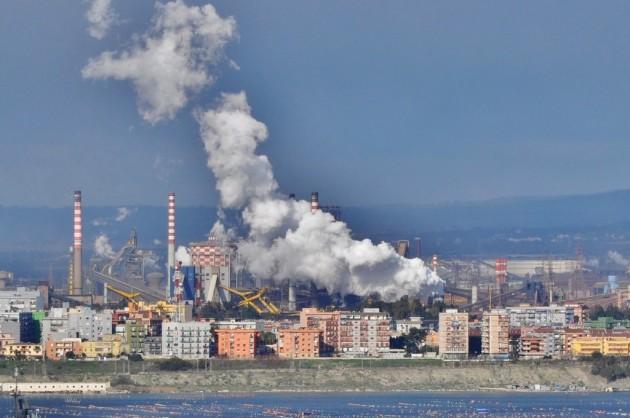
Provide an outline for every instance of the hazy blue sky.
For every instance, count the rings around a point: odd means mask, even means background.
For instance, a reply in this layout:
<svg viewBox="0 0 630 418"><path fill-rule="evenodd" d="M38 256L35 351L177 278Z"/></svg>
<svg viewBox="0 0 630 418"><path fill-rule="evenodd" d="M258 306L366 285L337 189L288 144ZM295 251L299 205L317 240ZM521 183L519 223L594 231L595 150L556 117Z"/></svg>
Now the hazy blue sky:
<svg viewBox="0 0 630 418"><path fill-rule="evenodd" d="M181 205L215 205L216 194L191 110L209 106L221 91L246 91L255 116L269 126L270 137L261 150L269 155L282 190L305 196L318 189L322 200L343 205L408 203L425 204L455 200L475 200L506 196L571 194L630 187L627 161L630 150L630 2L565 2L293 1L213 1L221 16L232 15L237 20L240 39L229 46L226 54L240 66L240 71L223 64L216 84L200 93L174 120L149 125L138 116L133 90L127 82L82 80L80 72L90 57L129 45L131 34L145 32L154 10L154 1L112 0L121 20L101 42L87 35L86 2L75 0L21 0L3 3L0 15L0 205L68 205L75 187L83 189L86 205L165 204L166 191L175 190Z"/></svg>

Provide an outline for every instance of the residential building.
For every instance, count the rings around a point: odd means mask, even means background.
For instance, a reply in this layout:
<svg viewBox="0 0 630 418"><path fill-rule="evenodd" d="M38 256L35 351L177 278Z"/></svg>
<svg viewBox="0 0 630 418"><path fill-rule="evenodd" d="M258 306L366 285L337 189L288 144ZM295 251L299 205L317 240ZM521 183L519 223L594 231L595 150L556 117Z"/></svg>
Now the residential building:
<svg viewBox="0 0 630 418"><path fill-rule="evenodd" d="M564 333L562 329L556 329L549 327L526 327L521 329L519 352L519 357L526 360L530 360L548 358L560 358L563 352Z"/></svg>
<svg viewBox="0 0 630 418"><path fill-rule="evenodd" d="M14 342L12 343L8 343L0 346L0 355L7 357L14 357L19 356L27 358L41 358L43 354L43 350L41 344L35 344Z"/></svg>
<svg viewBox="0 0 630 418"><path fill-rule="evenodd" d="M395 321L395 329L396 333L405 335L409 333L412 328L415 328L419 330L422 328L422 317L411 317L409 318Z"/></svg>
<svg viewBox="0 0 630 418"><path fill-rule="evenodd" d="M214 331L216 336L217 356L222 357L240 359L251 359L255 357L257 349L258 331L249 329L219 329Z"/></svg>
<svg viewBox="0 0 630 418"><path fill-rule="evenodd" d="M46 358L53 360L60 360L65 359L68 352L72 352L75 357L80 357L82 353L82 344L80 338L64 338L60 340L48 340L45 347L46 351Z"/></svg>
<svg viewBox="0 0 630 418"><path fill-rule="evenodd" d="M522 305L517 307L507 307L506 310L509 314L510 320L510 327L514 328L529 327L565 327L574 322L574 309L570 306L559 306L555 305L547 306L538 306Z"/></svg>
<svg viewBox="0 0 630 418"><path fill-rule="evenodd" d="M0 290L0 313L5 314L14 315L14 319L18 319L19 312L30 312L44 309L44 300L39 290L35 289L34 290L23 287L18 287L15 289L4 289Z"/></svg>
<svg viewBox="0 0 630 418"><path fill-rule="evenodd" d="M299 328L295 329L283 329L278 332L277 352L278 356L284 358L308 358L319 357L322 330L315 328Z"/></svg>
<svg viewBox="0 0 630 418"><path fill-rule="evenodd" d="M599 317L595 320L588 320L584 321L584 328L589 329L603 329L626 328L630 328L630 320L617 320L612 317Z"/></svg>
<svg viewBox="0 0 630 418"><path fill-rule="evenodd" d="M502 309L495 309L491 311L483 313L482 322L482 354L492 358L509 358L509 316L506 310Z"/></svg>
<svg viewBox="0 0 630 418"><path fill-rule="evenodd" d="M210 322L194 322L164 322L162 325L162 355L171 357L175 356L184 359L202 359L210 357L210 347L212 340L212 331Z"/></svg>
<svg viewBox="0 0 630 418"><path fill-rule="evenodd" d="M88 307L71 308L66 304L60 308L52 308L47 317L41 320L42 338L42 342L45 344L47 340L60 340L64 338L75 338L91 340L97 340L106 335L112 334L112 310L96 311Z"/></svg>
<svg viewBox="0 0 630 418"><path fill-rule="evenodd" d="M107 335L109 336L104 336L102 340L94 341L86 341L82 342L82 351L87 358L95 358L118 357L121 353L121 338L117 335Z"/></svg>
<svg viewBox="0 0 630 418"><path fill-rule="evenodd" d="M124 324L124 335L123 340L122 351L129 354L134 353L140 353L142 350L142 346L146 333L145 326L143 323L134 321L129 321Z"/></svg>
<svg viewBox="0 0 630 418"><path fill-rule="evenodd" d="M340 311L321 311L316 308L304 308L300 313L300 327L305 328L317 328L322 331L322 344L320 354L323 356L331 355L336 352L340 351L339 334Z"/></svg>
<svg viewBox="0 0 630 418"><path fill-rule="evenodd" d="M597 352L603 355L626 356L630 356L630 337L583 337L573 340L572 348L571 352L573 356L589 356L596 352Z"/></svg>
<svg viewBox="0 0 630 418"><path fill-rule="evenodd" d="M389 338L390 316L386 313L380 312L379 308L366 308L361 312L341 312L339 319L339 350L340 354L354 356L379 356L384 352L389 351Z"/></svg>
<svg viewBox="0 0 630 418"><path fill-rule="evenodd" d="M439 318L439 353L441 358L445 360L463 360L468 358L469 344L468 313L461 313L454 309L448 309L444 312L440 313Z"/></svg>

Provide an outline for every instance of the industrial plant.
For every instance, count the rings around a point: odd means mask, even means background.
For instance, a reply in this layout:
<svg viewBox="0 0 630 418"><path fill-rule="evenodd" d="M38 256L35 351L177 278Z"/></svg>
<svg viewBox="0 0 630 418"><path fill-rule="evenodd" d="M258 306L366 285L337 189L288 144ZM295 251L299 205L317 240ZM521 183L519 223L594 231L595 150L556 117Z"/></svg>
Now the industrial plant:
<svg viewBox="0 0 630 418"><path fill-rule="evenodd" d="M141 247L137 231L132 228L126 241L117 249L108 247L91 253L87 261L83 236L84 211L81 191L74 191L72 237L66 286L41 280L34 287L15 286L12 272L0 271L0 355L61 360L69 356L98 359L130 354L151 358L203 359L213 357L244 359L270 355L285 358L335 357L406 358L440 358L445 361L461 361L473 358L490 360L576 358L597 352L610 355L630 356L630 321L619 317L630 310L630 263L613 269L605 263L587 262L581 248L577 248L575 258L530 257L468 258L441 258L437 253L424 257L431 271L442 283L392 301L375 292L361 297L327 290L313 281L297 277L281 279L252 275L240 250L241 241L210 234L204 240L177 244L176 193L167 194L165 217L166 255ZM390 243L400 259L422 258L421 236ZM341 222L340 207L320 205L318 192L312 192L306 209L311 216L326 214L334 222ZM411 335L422 335L422 339L410 342Z"/></svg>

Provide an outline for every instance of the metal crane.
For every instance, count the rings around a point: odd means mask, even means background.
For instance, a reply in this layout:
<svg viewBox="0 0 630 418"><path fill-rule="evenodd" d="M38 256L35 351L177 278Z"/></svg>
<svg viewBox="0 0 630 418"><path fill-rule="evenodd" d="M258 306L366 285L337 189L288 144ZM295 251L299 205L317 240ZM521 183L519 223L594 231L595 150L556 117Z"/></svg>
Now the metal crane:
<svg viewBox="0 0 630 418"><path fill-rule="evenodd" d="M267 288L262 288L258 291L250 290L240 290L221 285L219 287L229 292L242 298L242 301L239 302L238 306L249 307L256 311L259 314L267 312L274 315L280 314L280 309L275 306L269 299L264 296L267 291ZM260 304L259 306L256 302Z"/></svg>

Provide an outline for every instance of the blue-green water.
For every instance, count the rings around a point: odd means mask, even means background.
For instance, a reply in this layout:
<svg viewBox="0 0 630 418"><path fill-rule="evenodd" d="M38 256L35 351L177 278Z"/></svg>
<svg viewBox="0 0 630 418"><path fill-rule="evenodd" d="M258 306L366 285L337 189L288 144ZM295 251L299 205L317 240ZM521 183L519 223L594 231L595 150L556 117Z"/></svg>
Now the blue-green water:
<svg viewBox="0 0 630 418"><path fill-rule="evenodd" d="M630 417L630 393L585 393L443 392L397 392L393 393L252 393L208 394L142 394L87 396L28 396L31 406L39 408L43 417L208 417L212 416L239 417L298 417L302 415L312 417L519 417ZM0 398L0 410L5 414L10 413L11 398L5 397Z"/></svg>

